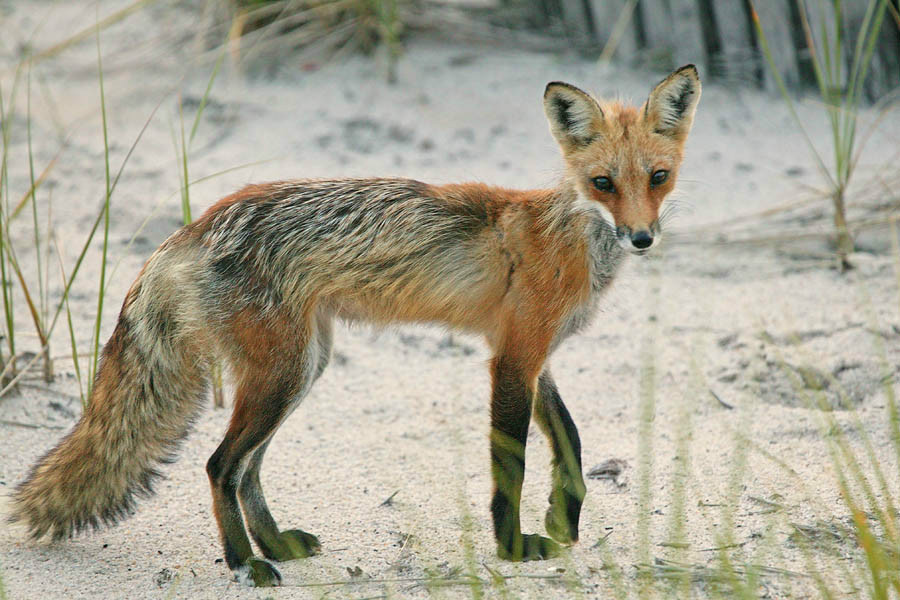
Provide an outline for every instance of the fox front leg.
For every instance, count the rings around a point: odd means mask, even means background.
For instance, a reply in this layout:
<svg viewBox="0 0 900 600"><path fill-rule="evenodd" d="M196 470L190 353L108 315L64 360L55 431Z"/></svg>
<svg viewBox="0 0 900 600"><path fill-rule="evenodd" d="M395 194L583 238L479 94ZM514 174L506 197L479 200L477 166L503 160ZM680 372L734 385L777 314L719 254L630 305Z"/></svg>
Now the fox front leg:
<svg viewBox="0 0 900 600"><path fill-rule="evenodd" d="M552 489L549 500L550 505L546 514L545 524L548 534L557 541L568 544L578 540L578 528L581 508L586 491L582 473L581 444L577 429L559 394L550 372L546 371L539 378L534 414L538 423L549 440L553 454L552 465Z"/></svg>
<svg viewBox="0 0 900 600"><path fill-rule="evenodd" d="M556 556L560 550L559 545L551 539L535 534L522 534L520 524L520 502L525 464L525 449L534 392L533 384L529 386L526 374L510 360L500 356L492 361L493 390L491 408L491 461L494 490L491 509L499 557L508 560L540 560Z"/></svg>

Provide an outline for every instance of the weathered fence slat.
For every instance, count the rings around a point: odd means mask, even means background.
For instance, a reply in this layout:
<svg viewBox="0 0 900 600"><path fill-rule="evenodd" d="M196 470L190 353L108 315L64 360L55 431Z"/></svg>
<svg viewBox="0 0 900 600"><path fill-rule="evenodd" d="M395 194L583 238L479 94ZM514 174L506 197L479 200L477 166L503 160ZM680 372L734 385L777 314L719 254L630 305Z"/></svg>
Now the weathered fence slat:
<svg viewBox="0 0 900 600"><path fill-rule="evenodd" d="M701 24L700 5L696 0L670 0L673 21L674 39L674 58L677 65L692 63L696 65L702 73L708 73L707 56Z"/></svg>
<svg viewBox="0 0 900 600"><path fill-rule="evenodd" d="M593 36L594 36L592 17L589 7L585 0L561 0L562 18L565 28L569 35L576 44L584 47L593 46L594 42Z"/></svg>
<svg viewBox="0 0 900 600"><path fill-rule="evenodd" d="M640 21L643 26L644 54L649 65L662 71L667 71L675 68L673 20L668 0L639 0L637 9L640 13Z"/></svg>
<svg viewBox="0 0 900 600"><path fill-rule="evenodd" d="M787 85L795 88L800 83L797 58L793 32L790 4L793 0L756 0L753 4L759 19L760 25L768 42L774 64ZM765 60L763 69L765 86L767 90L777 90L777 85L773 75Z"/></svg>
<svg viewBox="0 0 900 600"><path fill-rule="evenodd" d="M718 29L721 48L718 56L711 56L718 77L732 84L756 84L760 70L759 56L754 43L754 36L748 10L747 0L717 0L714 5L715 23Z"/></svg>
<svg viewBox="0 0 900 600"><path fill-rule="evenodd" d="M839 53L834 51L837 23L834 0L637 0L636 6L629 0L543 0L541 5L557 9L571 40L584 49L595 53L606 46L623 11L634 8L614 56L630 63L636 63L664 71L689 62L697 64L705 78L725 80L730 85L741 84L762 85L766 90L777 91L775 74L763 54L763 41L759 38L752 19L756 16L765 35L775 68L789 88L815 85L813 51L820 65L825 65L826 53L835 53L830 59L835 91L843 91L848 83L857 37L871 0L845 0L840 3L842 47ZM877 99L900 85L900 27L889 11L881 25L863 91L869 99ZM813 47L801 23L808 22ZM888 0L896 9L900 11L900 0Z"/></svg>

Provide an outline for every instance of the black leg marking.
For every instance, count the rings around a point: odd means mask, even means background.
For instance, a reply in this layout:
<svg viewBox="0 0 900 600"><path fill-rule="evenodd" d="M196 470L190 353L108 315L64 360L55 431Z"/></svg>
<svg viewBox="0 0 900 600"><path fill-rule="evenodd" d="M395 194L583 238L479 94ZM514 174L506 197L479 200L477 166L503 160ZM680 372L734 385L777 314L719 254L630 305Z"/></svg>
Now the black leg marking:
<svg viewBox="0 0 900 600"><path fill-rule="evenodd" d="M293 381L279 385L272 381L267 390L246 381L240 385L237 392L234 413L224 439L206 465L212 490L214 512L220 528L226 563L239 581L248 585L263 586L280 585L281 577L277 570L266 561L253 557L252 550L238 502L237 493L250 454L266 442L279 426L297 389Z"/></svg>
<svg viewBox="0 0 900 600"><path fill-rule="evenodd" d="M236 474L234 461L226 460L234 443L233 438L227 435L207 463L207 471L212 489L214 511L220 526L226 564L233 572L253 554L246 534L236 495L238 472Z"/></svg>
<svg viewBox="0 0 900 600"><path fill-rule="evenodd" d="M318 553L321 547L318 539L313 535L298 529L280 532L269 510L263 494L259 474L261 466L270 438L252 453L238 489L238 495L245 514L250 534L265 557L277 561L284 561L308 557Z"/></svg>
<svg viewBox="0 0 900 600"><path fill-rule="evenodd" d="M581 507L586 491L582 473L581 450L580 438L576 426L562 400L549 372L544 372L539 379L537 403L535 409L535 417L550 442L553 454L552 468L553 488L549 499L550 503L545 520L547 531L555 540L565 543L571 543L578 540L578 529Z"/></svg>
<svg viewBox="0 0 900 600"><path fill-rule="evenodd" d="M499 557L510 560L538 560L553 557L560 549L552 540L536 535L523 535L520 526L520 503L525 464L525 450L532 403L532 393L522 373L499 356L492 362L493 392L491 408L491 456L494 491L491 509Z"/></svg>

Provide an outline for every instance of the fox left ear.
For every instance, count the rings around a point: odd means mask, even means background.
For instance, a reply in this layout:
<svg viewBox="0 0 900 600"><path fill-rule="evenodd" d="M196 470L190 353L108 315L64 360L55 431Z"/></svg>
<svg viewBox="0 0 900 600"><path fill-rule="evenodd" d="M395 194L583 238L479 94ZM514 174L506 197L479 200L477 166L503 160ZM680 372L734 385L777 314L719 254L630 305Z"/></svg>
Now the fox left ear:
<svg viewBox="0 0 900 600"><path fill-rule="evenodd" d="M695 111L701 94L701 83L695 65L689 64L675 71L653 89L645 106L645 119L653 128L655 132L672 137L683 142L691 128Z"/></svg>

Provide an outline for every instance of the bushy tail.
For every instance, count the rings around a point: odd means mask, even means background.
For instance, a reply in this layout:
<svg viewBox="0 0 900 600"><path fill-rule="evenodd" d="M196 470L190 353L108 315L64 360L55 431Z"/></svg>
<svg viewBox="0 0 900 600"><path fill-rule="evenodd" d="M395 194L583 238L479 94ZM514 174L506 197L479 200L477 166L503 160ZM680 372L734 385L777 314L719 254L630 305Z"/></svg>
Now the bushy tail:
<svg viewBox="0 0 900 600"><path fill-rule="evenodd" d="M13 494L11 521L24 521L35 539L49 534L54 540L68 537L90 526L111 525L133 512L136 496L150 496L160 463L173 462L179 443L187 433L205 398L208 362L204 359L184 315L189 313L175 295L178 283L164 273L172 265L158 252L149 262L127 296L114 333L104 347L102 360L86 410L74 429L54 448L37 462L26 479Z"/></svg>

